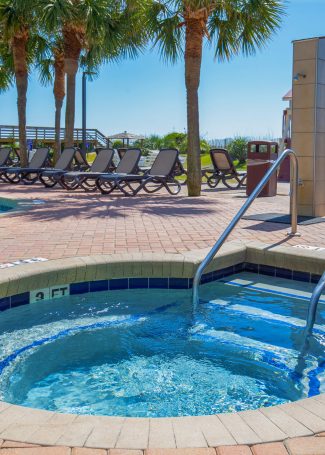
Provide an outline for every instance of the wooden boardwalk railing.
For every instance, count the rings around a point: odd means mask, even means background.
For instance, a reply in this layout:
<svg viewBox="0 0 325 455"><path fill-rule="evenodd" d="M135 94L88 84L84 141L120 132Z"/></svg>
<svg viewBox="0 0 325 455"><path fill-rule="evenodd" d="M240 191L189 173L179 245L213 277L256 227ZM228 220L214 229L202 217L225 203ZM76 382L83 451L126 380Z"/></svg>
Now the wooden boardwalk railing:
<svg viewBox="0 0 325 455"><path fill-rule="evenodd" d="M27 140L31 140L36 142L40 142L46 144L53 144L55 140L55 127L42 127L26 126L26 132ZM17 126L11 125L0 125L0 143L4 143L14 141L19 139L19 131ZM108 140L105 135L96 129L86 129L86 141L95 146L107 146ZM74 139L76 143L82 143L82 128L74 128ZM65 131L63 127L60 131L61 140L63 141Z"/></svg>

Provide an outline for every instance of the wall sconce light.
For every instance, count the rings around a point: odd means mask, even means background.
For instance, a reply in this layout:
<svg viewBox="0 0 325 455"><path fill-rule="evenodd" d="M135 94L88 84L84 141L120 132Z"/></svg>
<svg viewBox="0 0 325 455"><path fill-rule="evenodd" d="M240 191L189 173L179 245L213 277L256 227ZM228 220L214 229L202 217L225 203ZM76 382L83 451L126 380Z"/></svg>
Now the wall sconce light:
<svg viewBox="0 0 325 455"><path fill-rule="evenodd" d="M302 78L306 78L306 74L302 73L296 73L293 78L294 81L298 81Z"/></svg>

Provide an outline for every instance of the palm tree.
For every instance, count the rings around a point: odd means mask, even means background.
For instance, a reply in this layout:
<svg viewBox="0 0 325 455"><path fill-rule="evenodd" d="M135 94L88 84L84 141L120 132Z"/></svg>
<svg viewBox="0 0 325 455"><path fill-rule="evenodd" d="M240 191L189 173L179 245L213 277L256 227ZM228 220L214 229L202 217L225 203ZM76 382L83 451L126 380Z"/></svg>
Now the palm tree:
<svg viewBox="0 0 325 455"><path fill-rule="evenodd" d="M57 161L61 153L61 114L63 103L65 96L65 82L64 59L64 55L62 43L59 39L53 48L54 62L54 81L53 92L55 100L55 138L54 159L55 163Z"/></svg>
<svg viewBox="0 0 325 455"><path fill-rule="evenodd" d="M140 0L134 0L127 2L120 0L40 0L41 7L43 12L42 19L48 29L55 29L61 34L64 57L64 69L67 76L67 90L65 128L65 146L72 146L74 142L73 138L75 115L75 99L76 77L83 55L88 61L87 67L98 67L102 62L115 59L125 55L132 56L136 55L137 49L143 44L142 33L135 33L140 31L140 14L143 10Z"/></svg>
<svg viewBox="0 0 325 455"><path fill-rule="evenodd" d="M52 57L48 63L48 72L46 68L46 61L40 62L40 67L44 77L44 82L48 82L52 79L51 72L54 68L54 86L53 88L55 100L55 158L57 159L60 153L61 147L61 139L60 135L61 121L61 113L63 102L65 95L65 75L68 71L69 111L71 108L71 89L76 90L71 86L71 82L75 82L75 74L71 79L71 74L69 62L69 45L73 47L73 42L68 35L64 31L73 20L77 20L76 15L75 7L79 2L76 0L39 0L39 7L40 15L45 34L47 34L52 54ZM68 124L69 132L69 139L66 132L66 146L73 145L73 133L74 123L70 132L71 127ZM80 50L76 52L76 58L79 59L82 36L78 45ZM74 94L73 96L73 113L74 115ZM79 66L76 65L76 72Z"/></svg>
<svg viewBox="0 0 325 455"><path fill-rule="evenodd" d="M65 96L65 82L64 59L64 55L62 41L59 35L48 31L47 35L45 35L46 45L46 49L42 55L38 54L36 58L36 64L39 74L40 82L44 85L53 84L53 91L55 102L55 133L54 154L53 158L55 163L57 161L61 153L61 114L63 103Z"/></svg>
<svg viewBox="0 0 325 455"><path fill-rule="evenodd" d="M184 56L185 62L185 79L187 95L188 161L188 191L190 196L200 196L201 186L200 141L199 124L199 111L198 92L200 81L203 42L205 38L214 46L214 53L216 58L221 60L230 58L241 53L248 55L254 53L257 48L263 47L280 25L282 16L284 12L284 1L278 0L147 0L147 27L163 58L173 62Z"/></svg>
<svg viewBox="0 0 325 455"><path fill-rule="evenodd" d="M10 51L12 58L13 71L17 90L18 121L19 123L19 142L21 165L26 166L28 161L27 156L26 129L26 110L29 67L32 61L31 52L29 48L31 31L30 24L33 24L33 5L31 0L0 0L0 33L3 44Z"/></svg>

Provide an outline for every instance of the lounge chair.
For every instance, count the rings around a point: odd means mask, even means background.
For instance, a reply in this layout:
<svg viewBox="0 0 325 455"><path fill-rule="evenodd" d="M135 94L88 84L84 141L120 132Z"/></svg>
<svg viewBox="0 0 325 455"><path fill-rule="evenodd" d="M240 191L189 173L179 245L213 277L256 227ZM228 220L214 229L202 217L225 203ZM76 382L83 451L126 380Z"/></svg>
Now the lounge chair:
<svg viewBox="0 0 325 455"><path fill-rule="evenodd" d="M117 151L119 159L121 160L125 154L127 150L127 148L118 148Z"/></svg>
<svg viewBox="0 0 325 455"><path fill-rule="evenodd" d="M76 150L73 146L69 148L65 148L61 154L57 162L53 168L46 168L40 169L38 173L38 177L41 182L45 187L51 188L55 186L59 181L62 174L69 171L71 167L72 162L75 156Z"/></svg>
<svg viewBox="0 0 325 455"><path fill-rule="evenodd" d="M97 187L95 181L101 174L108 172L111 168L114 155L114 149L107 148L109 149L101 149L98 153L94 161L91 166L89 171L77 171L67 172L60 176L60 181L61 185L68 190L74 190L81 187L86 191L93 191L97 190Z"/></svg>
<svg viewBox="0 0 325 455"><path fill-rule="evenodd" d="M174 175L175 177L179 176L183 176L185 177L183 181L179 183L183 184L184 186L187 182L188 175L187 171L184 167L179 157L176 163L174 171Z"/></svg>
<svg viewBox="0 0 325 455"><path fill-rule="evenodd" d="M181 189L181 185L175 178L175 167L177 163L179 152L175 149L164 149L159 152L150 170L144 175L130 175L115 173L117 174L105 175L97 179L96 183L98 187L103 194L109 194L115 190L120 190L125 196L134 196L142 190L148 193L155 193L164 187L170 194L175 195L179 193ZM176 189L172 190L174 186Z"/></svg>
<svg viewBox="0 0 325 455"><path fill-rule="evenodd" d="M232 159L227 150L223 149L211 149L210 152L211 159L213 166L213 171L212 175L207 176L207 183L210 188L216 188L220 181L229 189L237 189L245 185L245 181L247 177L246 173L237 172Z"/></svg>
<svg viewBox="0 0 325 455"><path fill-rule="evenodd" d="M2 147L4 148L0 148L0 169L3 168L9 168L7 167L13 164L13 163L10 157L12 150L10 147ZM1 174L1 169L0 172L0 180L5 181Z"/></svg>
<svg viewBox="0 0 325 455"><path fill-rule="evenodd" d="M125 169L128 171L124 173L131 173L137 174L141 171L138 164L141 157L141 150L137 148L129 148L127 149L117 149L118 155L121 162L128 151L128 155L131 156L131 152L132 154L133 152L135 157L138 153L139 155L139 159L136 164L134 168L131 172L127 172L130 170L130 166L126 163L128 162L126 160L122 166L122 171L121 171L123 174ZM130 158L129 159L129 163L131 163L132 159ZM118 165L115 170L115 172L119 172L117 170Z"/></svg>
<svg viewBox="0 0 325 455"><path fill-rule="evenodd" d="M122 176L133 175L137 175L136 172L138 172L138 165L141 155L141 149L128 149L121 160L116 168L116 172L104 173L97 178L95 183L97 188L104 194L109 194L113 191L119 188L115 184L118 178Z"/></svg>
<svg viewBox="0 0 325 455"><path fill-rule="evenodd" d="M75 149L74 163L73 170L80 171L85 171L89 169L90 169L91 165L88 162L86 156L83 151L78 148L75 148Z"/></svg>
<svg viewBox="0 0 325 455"><path fill-rule="evenodd" d="M10 147L4 147L0 148L0 167L6 167L11 165L12 163L12 161L10 157L12 150Z"/></svg>
<svg viewBox="0 0 325 455"><path fill-rule="evenodd" d="M27 184L34 183L38 178L38 174L48 161L49 155L49 150L46 146L42 148L37 148L35 153L30 162L28 166L24 168L20 167L12 167L0 168L1 176L7 181L11 183L16 184L22 181Z"/></svg>

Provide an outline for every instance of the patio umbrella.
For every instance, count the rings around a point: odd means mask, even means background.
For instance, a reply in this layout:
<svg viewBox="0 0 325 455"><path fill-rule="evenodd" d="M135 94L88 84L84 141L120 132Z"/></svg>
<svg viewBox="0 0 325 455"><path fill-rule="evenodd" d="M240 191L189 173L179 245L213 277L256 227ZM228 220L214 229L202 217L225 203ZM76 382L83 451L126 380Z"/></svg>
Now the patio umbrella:
<svg viewBox="0 0 325 455"><path fill-rule="evenodd" d="M112 135L113 136L108 136L108 140L110 141L115 140L122 140L123 142L123 148L125 145L125 141L127 146L129 146L130 142L131 141L135 141L139 140L142 141L146 138L144 136L138 135L124 131L124 132Z"/></svg>

